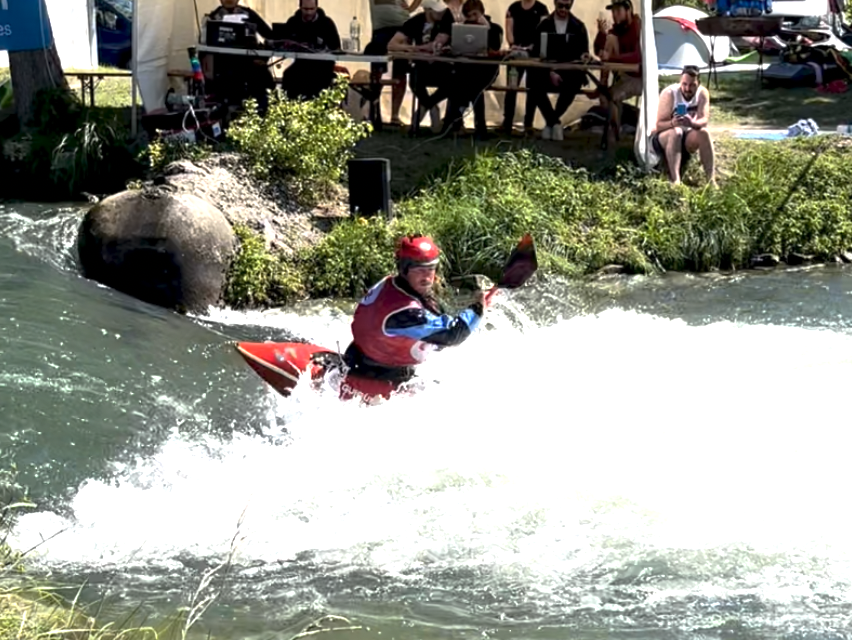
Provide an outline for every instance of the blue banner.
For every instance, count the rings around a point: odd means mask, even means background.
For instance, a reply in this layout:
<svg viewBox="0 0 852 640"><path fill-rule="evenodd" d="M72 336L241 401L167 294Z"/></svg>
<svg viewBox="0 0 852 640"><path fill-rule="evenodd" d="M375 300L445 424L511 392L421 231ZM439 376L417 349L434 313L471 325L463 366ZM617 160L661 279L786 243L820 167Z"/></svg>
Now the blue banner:
<svg viewBox="0 0 852 640"><path fill-rule="evenodd" d="M20 51L46 49L51 45L53 40L47 10L43 0L0 0L0 50L11 51Z"/></svg>

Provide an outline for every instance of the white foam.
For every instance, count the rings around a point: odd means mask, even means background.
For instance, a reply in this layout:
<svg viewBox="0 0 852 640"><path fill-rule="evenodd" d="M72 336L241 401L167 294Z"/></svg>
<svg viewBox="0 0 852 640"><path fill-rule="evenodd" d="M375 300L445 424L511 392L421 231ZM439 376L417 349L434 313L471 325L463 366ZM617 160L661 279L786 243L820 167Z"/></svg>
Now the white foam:
<svg viewBox="0 0 852 640"><path fill-rule="evenodd" d="M438 353L420 369L428 387L416 397L400 397L379 407L362 407L302 388L289 400L271 396L270 432L286 421L290 437L276 447L263 439L237 435L228 443L183 440L176 432L155 456L119 471L120 483L86 482L73 500L74 523L47 513L22 516L13 544L26 548L64 526L72 527L40 549L48 563L167 565L179 553L205 556L225 553L242 511L247 508L240 559L268 561L289 560L302 550L319 550L390 573L435 566L486 565L518 572L529 585L541 588L575 574L650 554L692 553L689 560L707 574L706 590L723 577L710 553L783 555L784 561L742 565L737 586L762 585L778 597L795 598L796 590L776 592L804 576L837 589L850 589L852 511L846 510L850 443L847 391L852 368L852 337L827 331L720 323L700 327L627 311L608 311L598 316L581 316L546 327L511 328L503 317L498 330L478 332L465 346ZM349 330L342 316L318 321L312 330L326 341Z"/></svg>

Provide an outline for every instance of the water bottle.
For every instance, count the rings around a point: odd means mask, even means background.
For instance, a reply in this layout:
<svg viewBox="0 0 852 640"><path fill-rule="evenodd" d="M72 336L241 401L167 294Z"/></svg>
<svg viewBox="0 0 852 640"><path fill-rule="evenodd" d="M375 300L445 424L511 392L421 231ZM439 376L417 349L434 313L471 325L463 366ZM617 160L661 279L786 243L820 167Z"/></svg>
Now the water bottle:
<svg viewBox="0 0 852 640"><path fill-rule="evenodd" d="M519 73L517 67L509 66L507 70L507 83L508 87L514 89L518 88L519 80Z"/></svg>
<svg viewBox="0 0 852 640"><path fill-rule="evenodd" d="M353 18L350 24L350 38L351 44L353 51L358 52L360 51L360 35L361 29L359 21L357 20L357 16L353 16Z"/></svg>

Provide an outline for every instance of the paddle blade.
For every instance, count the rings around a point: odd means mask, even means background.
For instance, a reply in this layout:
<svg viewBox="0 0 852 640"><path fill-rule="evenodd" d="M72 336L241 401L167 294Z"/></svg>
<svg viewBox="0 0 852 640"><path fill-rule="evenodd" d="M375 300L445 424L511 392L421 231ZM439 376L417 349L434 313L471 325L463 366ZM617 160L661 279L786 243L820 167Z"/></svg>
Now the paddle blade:
<svg viewBox="0 0 852 640"><path fill-rule="evenodd" d="M534 242L530 234L525 234L511 254L504 268L503 273L497 286L501 288L515 289L521 286L527 282L537 269L538 265Z"/></svg>

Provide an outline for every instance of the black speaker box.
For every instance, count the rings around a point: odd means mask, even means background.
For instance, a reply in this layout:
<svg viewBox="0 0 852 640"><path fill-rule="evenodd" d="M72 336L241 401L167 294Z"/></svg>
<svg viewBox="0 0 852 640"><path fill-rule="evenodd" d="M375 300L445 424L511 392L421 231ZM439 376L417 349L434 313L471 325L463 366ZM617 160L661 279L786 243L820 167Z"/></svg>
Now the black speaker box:
<svg viewBox="0 0 852 640"><path fill-rule="evenodd" d="M393 215L390 194L390 185L391 173L389 160L382 158L361 158L348 160L348 173L350 212L355 216L369 217L382 212L389 218Z"/></svg>

